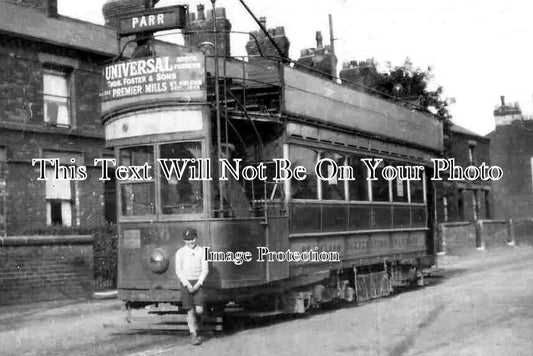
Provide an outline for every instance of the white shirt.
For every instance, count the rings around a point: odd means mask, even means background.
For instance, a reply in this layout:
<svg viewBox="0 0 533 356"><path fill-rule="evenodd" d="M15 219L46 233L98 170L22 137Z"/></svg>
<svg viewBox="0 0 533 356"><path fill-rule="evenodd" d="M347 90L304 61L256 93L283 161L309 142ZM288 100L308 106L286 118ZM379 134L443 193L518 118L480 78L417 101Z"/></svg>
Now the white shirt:
<svg viewBox="0 0 533 356"><path fill-rule="evenodd" d="M205 258L204 248L197 245L192 249L185 245L176 252L175 261L175 270L176 274L183 286L188 286L190 280L197 280L200 285L203 283L208 273L208 263Z"/></svg>

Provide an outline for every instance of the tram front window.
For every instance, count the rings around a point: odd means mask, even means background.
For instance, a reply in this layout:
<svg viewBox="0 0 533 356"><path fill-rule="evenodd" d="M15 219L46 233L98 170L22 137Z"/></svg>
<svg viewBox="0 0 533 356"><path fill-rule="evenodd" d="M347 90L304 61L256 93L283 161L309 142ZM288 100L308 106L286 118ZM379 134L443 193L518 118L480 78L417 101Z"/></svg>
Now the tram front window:
<svg viewBox="0 0 533 356"><path fill-rule="evenodd" d="M161 174L161 198L160 202L161 213L166 215L175 214L198 214L203 212L203 193L201 180L192 180L193 177L191 168L198 170L199 164L197 160L202 157L201 142L183 142L179 143L164 144L160 146L160 160L166 160L167 167L172 168L173 162L177 163L174 166L178 171L173 171L168 178L163 174ZM182 174L180 178L176 175L179 170Z"/></svg>
<svg viewBox="0 0 533 356"><path fill-rule="evenodd" d="M131 181L127 180L120 183L121 205L122 216L128 216L151 215L155 214L155 190L153 181ZM154 152L152 146L139 146L135 147L124 148L120 150L120 165L125 166L142 166L146 164L154 167Z"/></svg>

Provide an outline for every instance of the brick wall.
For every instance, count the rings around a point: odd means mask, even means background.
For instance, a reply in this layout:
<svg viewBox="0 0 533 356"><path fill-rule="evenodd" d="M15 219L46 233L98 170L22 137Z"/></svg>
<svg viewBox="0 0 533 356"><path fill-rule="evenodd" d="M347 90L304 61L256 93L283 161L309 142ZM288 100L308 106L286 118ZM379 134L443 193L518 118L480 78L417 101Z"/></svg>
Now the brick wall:
<svg viewBox="0 0 533 356"><path fill-rule="evenodd" d="M0 238L0 305L19 304L50 300L78 298L86 298L92 296L94 288L93 273L93 238L89 236L33 236L27 237L20 236L14 237Z"/></svg>

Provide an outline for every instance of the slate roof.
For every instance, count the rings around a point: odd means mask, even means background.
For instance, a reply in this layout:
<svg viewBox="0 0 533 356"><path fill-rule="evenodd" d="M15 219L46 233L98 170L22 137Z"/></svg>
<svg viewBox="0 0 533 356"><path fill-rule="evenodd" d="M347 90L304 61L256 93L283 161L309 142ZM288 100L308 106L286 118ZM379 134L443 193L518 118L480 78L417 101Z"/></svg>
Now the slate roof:
<svg viewBox="0 0 533 356"><path fill-rule="evenodd" d="M36 9L4 2L0 2L0 34L12 34L29 39L95 53L107 56L113 56L117 54L117 42L116 31L112 28L81 21L63 16L53 17L48 17L47 14Z"/></svg>
<svg viewBox="0 0 533 356"><path fill-rule="evenodd" d="M485 137L474 132L456 124L452 123L450 127L450 130L455 133L459 133L465 135L477 137Z"/></svg>

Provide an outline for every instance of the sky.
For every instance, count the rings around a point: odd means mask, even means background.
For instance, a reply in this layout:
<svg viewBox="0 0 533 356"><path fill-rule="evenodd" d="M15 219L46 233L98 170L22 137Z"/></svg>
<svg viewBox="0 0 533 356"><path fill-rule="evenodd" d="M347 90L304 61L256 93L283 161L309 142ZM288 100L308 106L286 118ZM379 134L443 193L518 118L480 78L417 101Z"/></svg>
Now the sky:
<svg viewBox="0 0 533 356"><path fill-rule="evenodd" d="M507 0L503 1L485 0L366 0L245 0L257 17L263 16L267 17L267 27L284 26L286 34L290 41L290 57L295 60L299 58L300 50L304 48L315 47L315 31L321 31L326 44L330 41L328 13L332 15L335 41L335 50L340 63L352 60L362 60L373 58L380 64L401 65L407 56L415 66L425 70L430 66L434 77L431 87L444 86L444 97L455 98L455 104L451 106L452 121L483 136L494 129L493 111L500 102L500 96L504 94L508 103L518 102L525 114L533 114L533 50L531 46L533 38L533 2L528 0ZM60 14L100 24L104 22L101 9L106 0L58 0ZM217 7L224 7L235 31L257 31L258 27L238 0L216 0ZM231 37L232 55L246 55L245 46L248 39L246 35L235 35ZM203 3L207 9L211 9L211 1L193 1L161 0L156 7L187 4L194 10L199 3Z"/></svg>

